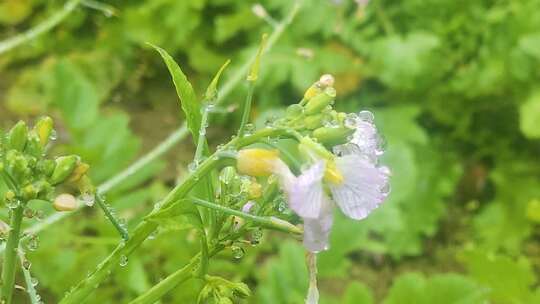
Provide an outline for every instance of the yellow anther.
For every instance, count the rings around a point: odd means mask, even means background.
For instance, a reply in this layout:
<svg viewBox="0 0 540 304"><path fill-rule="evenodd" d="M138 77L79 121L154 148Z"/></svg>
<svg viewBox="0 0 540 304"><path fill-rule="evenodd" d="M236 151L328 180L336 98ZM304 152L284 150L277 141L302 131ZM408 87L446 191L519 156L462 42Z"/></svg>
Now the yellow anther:
<svg viewBox="0 0 540 304"><path fill-rule="evenodd" d="M332 161L327 163L325 172L324 179L328 182L338 185L343 183L344 178L340 171L337 168L334 162Z"/></svg>
<svg viewBox="0 0 540 304"><path fill-rule="evenodd" d="M260 176L267 176L273 174L277 164L279 160L279 150L271 150L254 148L252 149L245 149L238 152L237 159L237 169L239 173L257 177Z"/></svg>

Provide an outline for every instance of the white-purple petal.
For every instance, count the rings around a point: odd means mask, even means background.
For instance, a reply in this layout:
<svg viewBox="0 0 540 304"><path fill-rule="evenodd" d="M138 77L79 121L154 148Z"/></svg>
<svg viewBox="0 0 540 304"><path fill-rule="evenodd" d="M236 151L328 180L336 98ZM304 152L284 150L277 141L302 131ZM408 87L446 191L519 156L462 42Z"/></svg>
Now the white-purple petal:
<svg viewBox="0 0 540 304"><path fill-rule="evenodd" d="M322 179L324 175L325 165L324 161L319 161L303 172L300 176L292 178L290 176L284 183L283 187L287 196L287 200L290 207L293 211L301 217L313 219L318 218L321 211L321 208L325 195L322 183Z"/></svg>
<svg viewBox="0 0 540 304"><path fill-rule="evenodd" d="M326 197L322 202L321 211L319 217L314 219L304 218L304 231L303 242L304 246L308 251L316 253L329 249L329 237L333 222L332 204Z"/></svg>
<svg viewBox="0 0 540 304"><path fill-rule="evenodd" d="M336 166L343 176L344 180L342 184L330 186L333 198L344 214L351 218L359 220L366 217L385 200L389 191L389 175L386 167L378 167L361 156L362 155L352 154L336 158Z"/></svg>

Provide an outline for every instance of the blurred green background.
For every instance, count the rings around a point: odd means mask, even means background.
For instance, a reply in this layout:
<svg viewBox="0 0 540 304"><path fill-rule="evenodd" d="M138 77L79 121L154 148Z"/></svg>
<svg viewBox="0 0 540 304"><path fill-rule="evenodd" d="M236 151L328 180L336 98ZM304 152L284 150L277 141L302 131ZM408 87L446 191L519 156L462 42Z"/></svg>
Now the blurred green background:
<svg viewBox="0 0 540 304"><path fill-rule="evenodd" d="M331 237L331 250L320 255L319 272L322 303L457 303L540 303L539 273L540 263L540 0L407 0L403 1L373 0L365 8L351 0L305 0L300 12L271 51L265 55L255 95L254 119L260 121L298 101L306 88L325 72L335 75L339 111L372 110L387 142L384 162L392 168L392 192L389 200L366 220L357 222L339 216ZM108 179L159 143L182 123L177 97L164 63L144 42L162 46L179 62L200 95L224 60L233 59L225 79L254 52L262 33L273 32L271 24L252 13L253 1L213 0L155 0L125 1L106 1L117 10L113 17L81 5L51 32L0 56L0 128L7 128L19 119L32 120L45 113L53 116L58 122L58 140L53 153L76 152L92 165L92 177L99 183ZM39 281L37 289L47 303L54 303L111 251L118 242L117 234L97 209L86 209L52 226L39 235L40 247L29 255L32 273ZM245 303L302 303L308 284L301 242L277 233L266 233L259 246L248 247L240 260L224 253L212 262L211 273L248 283L255 295ZM183 265L199 249L193 234L184 231L162 230L156 238L149 240L91 296L89 303L125 303ZM188 137L160 160L154 161L107 196L132 228L185 172L195 150ZM0 39L11 37L39 23L63 8L64 0L4 0L0 2ZM231 113L213 115L208 138L214 147L233 135L240 116L234 109L245 96L245 86L241 83L225 101ZM192 281L170 292L162 303L194 303L201 286ZM291 8L291 0L261 0L269 15L279 21ZM25 293L17 291L17 303L27 303ZM52 207L42 206L45 214L53 214ZM33 218L26 225L40 223Z"/></svg>

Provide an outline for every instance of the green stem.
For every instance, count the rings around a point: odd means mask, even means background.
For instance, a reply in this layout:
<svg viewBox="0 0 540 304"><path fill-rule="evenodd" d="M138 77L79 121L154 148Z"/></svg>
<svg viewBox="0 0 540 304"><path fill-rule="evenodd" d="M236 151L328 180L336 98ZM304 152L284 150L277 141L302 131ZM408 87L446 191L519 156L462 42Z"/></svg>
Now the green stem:
<svg viewBox="0 0 540 304"><path fill-rule="evenodd" d="M113 213L113 210L105 203L101 194L100 193L96 193L94 197L96 202L100 208L101 208L104 213L106 217L113 225L118 232L124 240L128 240L129 239L129 235L125 225L121 224L120 222Z"/></svg>
<svg viewBox="0 0 540 304"><path fill-rule="evenodd" d="M288 233L301 235L303 233L301 229L285 221L272 217L257 216L237 210L232 209L203 200L196 198L191 198L187 199L194 204L222 212L229 215L237 216L244 219L252 221L261 225L266 228L286 232Z"/></svg>
<svg viewBox="0 0 540 304"><path fill-rule="evenodd" d="M37 304L42 303L40 299L40 296L38 295L33 283L30 271L24 265L25 258L21 251L19 251L19 256L21 264L21 268L24 276L26 286L26 290L29 296L31 304Z"/></svg>
<svg viewBox="0 0 540 304"><path fill-rule="evenodd" d="M15 261L19 245L21 225L24 207L21 205L13 210L12 211L10 222L10 229L5 251L2 272L2 286L1 293L2 302L6 304L10 304L12 300L12 296L15 277Z"/></svg>
<svg viewBox="0 0 540 304"><path fill-rule="evenodd" d="M187 265L173 273L166 278L155 285L150 289L129 303L130 304L150 304L154 303L164 296L168 292L175 287L191 278L193 272L198 265L199 255L198 255L191 259L191 261Z"/></svg>
<svg viewBox="0 0 540 304"><path fill-rule="evenodd" d="M254 81L249 81L247 94L246 99L243 106L243 111L242 118L238 133L238 137L243 137L245 132L245 127L249 120L249 118L251 111L251 105L254 91L255 83Z"/></svg>
<svg viewBox="0 0 540 304"><path fill-rule="evenodd" d="M24 43L34 39L40 35L50 30L56 26L66 18L79 4L81 0L70 0L64 4L62 9L51 16L43 22L27 31L17 35L4 41L0 41L0 54L4 53Z"/></svg>
<svg viewBox="0 0 540 304"><path fill-rule="evenodd" d="M206 145L206 129L208 121L209 112L205 104L202 112L201 123L199 131L199 135L196 149L194 159L195 164L198 165L199 162L203 155Z"/></svg>

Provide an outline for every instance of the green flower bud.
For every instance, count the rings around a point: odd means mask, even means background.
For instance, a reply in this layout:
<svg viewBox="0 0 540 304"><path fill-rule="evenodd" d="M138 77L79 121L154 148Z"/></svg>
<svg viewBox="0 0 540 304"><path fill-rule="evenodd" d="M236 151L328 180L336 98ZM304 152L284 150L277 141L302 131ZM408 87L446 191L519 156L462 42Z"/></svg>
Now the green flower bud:
<svg viewBox="0 0 540 304"><path fill-rule="evenodd" d="M46 177L50 177L53 174L56 164L53 160L46 159L38 161L36 168L37 167L38 172L46 176Z"/></svg>
<svg viewBox="0 0 540 304"><path fill-rule="evenodd" d="M54 186L65 181L74 171L79 161L79 157L75 155L70 155L68 156L58 157L56 160L56 165L52 175L50 181Z"/></svg>
<svg viewBox="0 0 540 304"><path fill-rule="evenodd" d="M312 136L316 139L321 143L327 147L332 147L336 145L347 143L349 141L348 138L350 136L354 133L354 130L344 127L322 127L313 131Z"/></svg>
<svg viewBox="0 0 540 304"><path fill-rule="evenodd" d="M305 114L310 115L317 114L323 111L326 107L331 105L336 95L335 89L331 87L328 87L321 93L310 99L305 108Z"/></svg>
<svg viewBox="0 0 540 304"><path fill-rule="evenodd" d="M23 199L27 201L33 199L35 199L37 196L37 189L31 184L29 184L22 189L22 195Z"/></svg>
<svg viewBox="0 0 540 304"><path fill-rule="evenodd" d="M53 131L53 126L54 124L52 118L46 116L41 118L37 121L37 122L34 128L34 130L38 136L40 144L43 147L47 145L50 139L51 135Z"/></svg>
<svg viewBox="0 0 540 304"><path fill-rule="evenodd" d="M301 105L297 104L294 104L287 107L286 112L286 116L291 119L297 118L299 116L303 114L304 110L304 109Z"/></svg>
<svg viewBox="0 0 540 304"><path fill-rule="evenodd" d="M241 298L245 298L250 297L252 293L248 285L247 285L243 283L234 283L234 285L232 287L234 294Z"/></svg>
<svg viewBox="0 0 540 304"><path fill-rule="evenodd" d="M13 149L20 151L23 151L27 141L28 129L25 122L23 121L19 121L9 132L7 136L8 146L8 148Z"/></svg>
<svg viewBox="0 0 540 304"><path fill-rule="evenodd" d="M37 157L41 157L44 151L43 147L40 142L39 136L37 134L33 129L29 134L28 136L28 140L25 147L25 153L27 153L30 155Z"/></svg>
<svg viewBox="0 0 540 304"><path fill-rule="evenodd" d="M228 298L224 297L222 297L222 299L221 297L217 303L220 304L234 304L232 300Z"/></svg>
<svg viewBox="0 0 540 304"><path fill-rule="evenodd" d="M306 128L312 130L318 128L322 126L324 121L325 121L325 115L323 114L315 114L317 115L312 115L305 118L304 120L304 124Z"/></svg>
<svg viewBox="0 0 540 304"><path fill-rule="evenodd" d="M28 159L20 152L17 150L9 150L6 155L5 161L6 169L9 173L17 182L22 183L28 178L31 177L31 171L29 167Z"/></svg>

